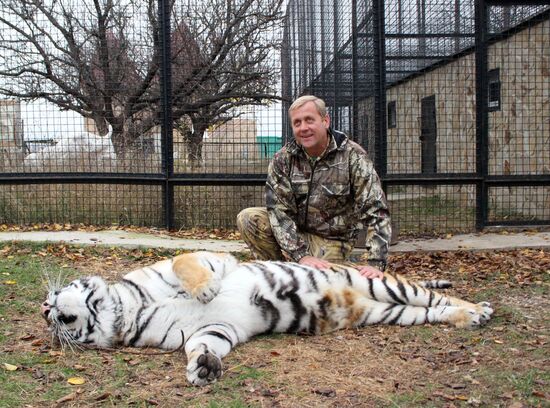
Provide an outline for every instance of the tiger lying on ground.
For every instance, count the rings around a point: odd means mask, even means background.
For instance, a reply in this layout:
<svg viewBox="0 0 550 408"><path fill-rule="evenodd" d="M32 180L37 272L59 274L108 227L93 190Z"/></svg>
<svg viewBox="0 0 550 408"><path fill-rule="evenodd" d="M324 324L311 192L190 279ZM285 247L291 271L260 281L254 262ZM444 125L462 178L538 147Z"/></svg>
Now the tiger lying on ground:
<svg viewBox="0 0 550 408"><path fill-rule="evenodd" d="M119 283L109 284L99 277L77 279L64 288L51 290L41 308L53 335L65 346L89 345L102 348L119 346L154 347L169 350L184 348L188 358L187 377L191 384L201 386L214 382L222 373L222 359L232 348L258 334L274 332L322 334L335 330L377 324L410 325L443 322L462 328L472 328L487 323L493 311L487 301L476 304L439 294L420 285L387 274L381 279L366 279L353 268L335 265L328 270L319 270L293 263L271 261L239 263L232 255L198 252L182 255L127 273Z"/></svg>

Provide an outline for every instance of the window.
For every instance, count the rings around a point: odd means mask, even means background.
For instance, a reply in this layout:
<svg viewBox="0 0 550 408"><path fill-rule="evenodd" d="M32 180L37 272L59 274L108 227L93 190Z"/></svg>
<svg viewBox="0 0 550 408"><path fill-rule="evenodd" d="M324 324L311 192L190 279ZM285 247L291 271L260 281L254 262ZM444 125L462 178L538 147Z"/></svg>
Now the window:
<svg viewBox="0 0 550 408"><path fill-rule="evenodd" d="M501 109L501 89L500 76L499 69L493 69L488 72L488 107L489 111L497 111Z"/></svg>
<svg viewBox="0 0 550 408"><path fill-rule="evenodd" d="M387 110L387 116L388 128L396 128L396 101L392 101L388 103Z"/></svg>

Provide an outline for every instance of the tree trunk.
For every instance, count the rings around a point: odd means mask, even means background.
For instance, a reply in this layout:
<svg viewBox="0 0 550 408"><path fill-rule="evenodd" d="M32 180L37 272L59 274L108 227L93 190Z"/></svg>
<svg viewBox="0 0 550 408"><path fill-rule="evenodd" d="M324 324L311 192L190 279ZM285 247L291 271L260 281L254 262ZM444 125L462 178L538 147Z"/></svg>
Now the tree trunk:
<svg viewBox="0 0 550 408"><path fill-rule="evenodd" d="M187 151L187 158L192 168L200 167L203 163L203 158L202 153L204 133L206 132L208 125L201 121L193 121L193 128L188 130L185 134L185 139Z"/></svg>
<svg viewBox="0 0 550 408"><path fill-rule="evenodd" d="M188 163L190 163L192 168L200 167L203 161L202 155L203 139L204 132L190 131L186 135L185 139L187 154Z"/></svg>

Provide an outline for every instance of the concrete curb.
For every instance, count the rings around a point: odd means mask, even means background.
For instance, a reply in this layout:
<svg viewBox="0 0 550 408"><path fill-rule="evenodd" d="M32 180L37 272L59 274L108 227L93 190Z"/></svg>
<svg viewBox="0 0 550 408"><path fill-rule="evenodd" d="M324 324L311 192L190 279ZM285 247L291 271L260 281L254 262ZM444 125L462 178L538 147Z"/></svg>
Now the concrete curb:
<svg viewBox="0 0 550 408"><path fill-rule="evenodd" d="M205 250L219 252L239 252L246 249L246 245L241 241L215 240L206 240L184 239L123 231L124 230L106 230L97 232L75 231L58 231L0 232L0 242L11 241L52 242L60 243L64 242L68 244L85 245L119 246L128 248L145 247L183 249L196 251L197 250Z"/></svg>
<svg viewBox="0 0 550 408"><path fill-rule="evenodd" d="M58 231L0 232L0 242L22 241L68 243L66 244L117 246L130 248L141 247L168 248L192 250L205 250L217 252L241 252L248 249L243 241L182 239L173 237L131 232L120 230L105 230L96 232L76 231ZM542 232L528 233L493 233L457 235L447 238L403 240L390 247L390 253L429 251L485 250L524 248L550 248L550 232ZM365 251L356 249L357 254Z"/></svg>

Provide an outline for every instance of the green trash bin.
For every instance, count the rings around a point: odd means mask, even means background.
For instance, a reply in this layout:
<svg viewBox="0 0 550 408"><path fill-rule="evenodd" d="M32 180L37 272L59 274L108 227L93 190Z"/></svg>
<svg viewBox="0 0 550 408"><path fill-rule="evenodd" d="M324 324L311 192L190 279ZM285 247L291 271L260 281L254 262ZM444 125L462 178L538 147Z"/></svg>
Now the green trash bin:
<svg viewBox="0 0 550 408"><path fill-rule="evenodd" d="M276 152L282 147L282 138L278 136L257 136L257 143L259 151L259 156L262 158L269 158L273 157Z"/></svg>

